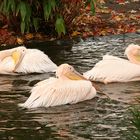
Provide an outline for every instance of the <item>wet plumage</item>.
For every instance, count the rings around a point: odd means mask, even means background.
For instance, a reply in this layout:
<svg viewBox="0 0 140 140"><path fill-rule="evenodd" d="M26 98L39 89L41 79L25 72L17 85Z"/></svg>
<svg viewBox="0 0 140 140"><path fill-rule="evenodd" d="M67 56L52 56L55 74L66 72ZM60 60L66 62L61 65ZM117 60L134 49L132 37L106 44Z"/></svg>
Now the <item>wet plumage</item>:
<svg viewBox="0 0 140 140"><path fill-rule="evenodd" d="M93 68L85 73L84 72L84 76L88 79L92 81L97 81L105 83L105 84L113 82L123 82L136 81L140 80L140 65L137 63L140 63L140 58L139 60L140 54L140 46L132 44L131 44L126 48L125 53L128 57L129 60L124 59L109 55L107 55L103 56L103 59L96 64Z"/></svg>
<svg viewBox="0 0 140 140"><path fill-rule="evenodd" d="M36 49L28 49L23 46L21 46L16 48L10 49L8 50L0 51L0 73L3 74L21 73L27 74L28 73L43 73L53 71L55 71L57 67L56 64L55 64L50 60L48 56L41 51Z"/></svg>
<svg viewBox="0 0 140 140"><path fill-rule="evenodd" d="M20 104L20 106L27 108L44 107L54 106L66 104L72 104L77 103L82 101L91 99L96 95L96 91L91 82L86 80L84 77L77 72L75 71L73 67L67 64L63 64L59 66L56 72L56 76L59 78L50 78L40 82L35 85L31 91L31 95L30 96L24 104Z"/></svg>

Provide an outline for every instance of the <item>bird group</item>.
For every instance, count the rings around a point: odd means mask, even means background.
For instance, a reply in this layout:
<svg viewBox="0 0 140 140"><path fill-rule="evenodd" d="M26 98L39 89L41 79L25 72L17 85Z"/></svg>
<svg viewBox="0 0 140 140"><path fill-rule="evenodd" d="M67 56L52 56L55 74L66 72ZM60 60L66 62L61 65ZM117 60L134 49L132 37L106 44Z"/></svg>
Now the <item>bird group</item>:
<svg viewBox="0 0 140 140"><path fill-rule="evenodd" d="M109 55L105 55L102 60L97 63L92 69L86 72L82 75L75 70L71 65L67 64L61 64L59 67L49 59L49 57L41 51L36 49L28 49L24 46L20 46L12 49L0 51L0 74L13 74L11 75L18 74L39 73L52 72L56 72L56 78L51 77L38 83L32 88L30 97L23 104L19 104L19 106L26 108L46 107L62 105L67 104L72 104L91 99L96 96L96 87L93 86L92 82L101 82L107 84L113 82L123 82L136 81L140 80L140 45L129 44L125 51L125 55L127 55L128 60Z"/></svg>

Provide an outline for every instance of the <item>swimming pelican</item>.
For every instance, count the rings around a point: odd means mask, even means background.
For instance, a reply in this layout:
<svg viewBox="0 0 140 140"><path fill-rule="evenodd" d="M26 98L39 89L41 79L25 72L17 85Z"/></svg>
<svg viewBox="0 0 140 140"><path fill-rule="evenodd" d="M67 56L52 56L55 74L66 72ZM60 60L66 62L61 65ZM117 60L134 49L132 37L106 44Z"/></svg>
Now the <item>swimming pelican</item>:
<svg viewBox="0 0 140 140"><path fill-rule="evenodd" d="M92 99L96 94L96 89L93 87L91 82L86 79L81 75L71 66L67 64L61 64L56 71L56 77L58 78L50 78L40 82L35 85L36 86L32 88L30 97L27 100L24 104L20 104L20 106L27 108L44 107L55 106L67 104L73 104L86 100Z"/></svg>
<svg viewBox="0 0 140 140"><path fill-rule="evenodd" d="M36 49L27 49L26 47L22 46L11 49L0 51L0 74L6 74L23 73L25 74L30 73L43 73L53 71L55 71L57 68L56 64L53 63L48 57L48 56L41 51Z"/></svg>
<svg viewBox="0 0 140 140"><path fill-rule="evenodd" d="M127 60L120 58L114 56L108 55L103 56L103 59L96 64L93 68L85 73L84 72L84 77L92 81L97 81L105 83L105 84L113 82L124 82L135 81L139 81L140 79L140 46L132 44L131 44L126 48L125 53L127 56L129 60Z"/></svg>

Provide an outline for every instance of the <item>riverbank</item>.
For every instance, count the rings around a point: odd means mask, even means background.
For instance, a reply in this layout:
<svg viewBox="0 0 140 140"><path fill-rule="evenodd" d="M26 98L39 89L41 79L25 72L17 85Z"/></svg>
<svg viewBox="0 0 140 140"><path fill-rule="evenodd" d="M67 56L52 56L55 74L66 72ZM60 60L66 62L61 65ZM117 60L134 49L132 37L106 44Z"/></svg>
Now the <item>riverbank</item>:
<svg viewBox="0 0 140 140"><path fill-rule="evenodd" d="M73 22L73 26L70 28L68 33L60 39L72 39L78 36L82 37L83 38L89 37L109 35L116 34L122 34L136 32L140 33L140 14L139 16L140 9L139 4L140 6L140 0L118 0L114 1L110 0L98 0L98 4L95 9L96 11L95 15L92 15L91 11L90 10L90 5L85 8L79 9L79 16L76 17ZM13 45L17 45L28 44L33 41L45 42L50 41L58 40L57 36L52 35L52 36L46 34L40 33L30 33L23 35L18 34L9 30L7 26L6 25L1 28L0 29L0 46L4 47L5 46L9 45L12 47Z"/></svg>

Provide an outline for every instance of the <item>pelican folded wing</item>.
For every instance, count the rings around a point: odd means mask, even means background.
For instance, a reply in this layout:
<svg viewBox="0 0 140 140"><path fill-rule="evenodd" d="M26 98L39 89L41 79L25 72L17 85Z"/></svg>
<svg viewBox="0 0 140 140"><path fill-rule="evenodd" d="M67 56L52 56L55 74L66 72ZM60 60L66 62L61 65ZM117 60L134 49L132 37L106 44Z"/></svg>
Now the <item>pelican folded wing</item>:
<svg viewBox="0 0 140 140"><path fill-rule="evenodd" d="M21 73L39 73L52 72L50 71L54 72L56 70L57 66L57 65L52 62L47 55L42 52L42 51L35 49L28 49L21 63L17 69L16 68L16 72Z"/></svg>
<svg viewBox="0 0 140 140"><path fill-rule="evenodd" d="M103 60L99 61L93 68L85 73L84 72L84 76L88 79L92 81L97 81L105 83L105 84L113 82L124 82L135 81L140 80L140 65L134 64L127 60L120 58L112 56L105 56L104 55Z"/></svg>

